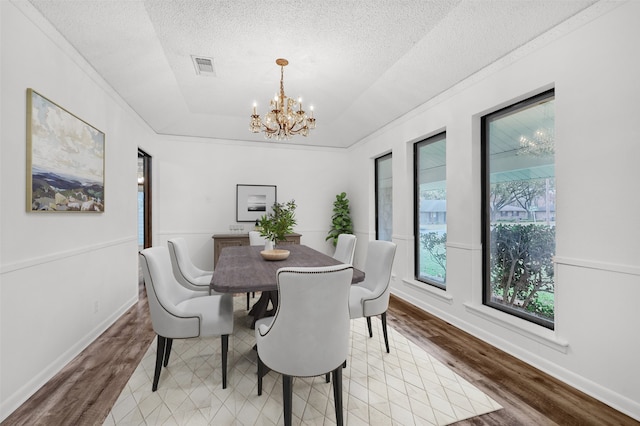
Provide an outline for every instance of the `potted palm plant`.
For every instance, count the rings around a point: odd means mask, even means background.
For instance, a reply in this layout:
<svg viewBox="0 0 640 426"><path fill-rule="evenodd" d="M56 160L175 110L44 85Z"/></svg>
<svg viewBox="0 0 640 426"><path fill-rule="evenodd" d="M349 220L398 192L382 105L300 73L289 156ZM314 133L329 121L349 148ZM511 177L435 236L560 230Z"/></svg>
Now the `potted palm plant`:
<svg viewBox="0 0 640 426"><path fill-rule="evenodd" d="M285 203L274 203L272 207L272 211L267 214L262 216L258 221L258 225L260 229L260 235L264 237L267 241L265 246L265 250L273 250L275 246L278 242L286 240L286 235L293 232L293 226L296 225L295 211L297 206L293 199Z"/></svg>

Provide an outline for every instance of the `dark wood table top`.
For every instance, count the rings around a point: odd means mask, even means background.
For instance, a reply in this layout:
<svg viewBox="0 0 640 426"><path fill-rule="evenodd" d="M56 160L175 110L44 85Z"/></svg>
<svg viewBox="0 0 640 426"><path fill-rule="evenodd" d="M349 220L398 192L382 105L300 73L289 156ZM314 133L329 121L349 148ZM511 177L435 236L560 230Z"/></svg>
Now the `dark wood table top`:
<svg viewBox="0 0 640 426"><path fill-rule="evenodd" d="M216 267L214 271L210 287L217 292L228 293L241 293L257 291L270 291L277 290L276 271L283 267L308 267L327 266L341 264L338 260L324 254L304 245L293 244L282 247L291 252L287 260L271 261L264 260L259 252L264 250L264 246L241 246L227 247L222 250ZM364 272L354 268L352 283L364 281Z"/></svg>

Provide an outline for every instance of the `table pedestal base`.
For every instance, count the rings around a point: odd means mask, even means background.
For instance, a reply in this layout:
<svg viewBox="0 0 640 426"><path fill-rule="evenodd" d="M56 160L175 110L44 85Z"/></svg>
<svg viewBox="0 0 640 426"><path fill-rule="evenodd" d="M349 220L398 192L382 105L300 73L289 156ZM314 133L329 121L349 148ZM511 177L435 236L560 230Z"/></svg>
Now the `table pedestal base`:
<svg viewBox="0 0 640 426"><path fill-rule="evenodd" d="M251 325L251 329L255 329L255 322L260 319L266 317L275 315L278 305L278 291L262 291L260 298L256 302L251 309L248 314L254 318ZM268 310L269 302L271 302L272 308L271 310Z"/></svg>

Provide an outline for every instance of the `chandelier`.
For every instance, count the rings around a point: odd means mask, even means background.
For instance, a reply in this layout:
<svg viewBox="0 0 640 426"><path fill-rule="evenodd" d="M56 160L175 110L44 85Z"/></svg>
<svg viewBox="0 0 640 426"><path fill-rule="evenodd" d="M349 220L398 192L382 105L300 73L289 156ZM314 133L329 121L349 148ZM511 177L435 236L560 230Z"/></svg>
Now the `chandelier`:
<svg viewBox="0 0 640 426"><path fill-rule="evenodd" d="M287 60L281 58L276 60L276 64L281 67L280 92L270 102L270 110L263 119L257 113L256 109L257 105L254 103L251 117L250 128L251 132L256 133L263 131L266 139L289 140L294 136L299 134L306 137L311 129L315 129L316 120L313 116L313 107L310 107L310 117L302 108L302 103L300 98L296 101L285 96L283 82L284 67L289 64Z"/></svg>
<svg viewBox="0 0 640 426"><path fill-rule="evenodd" d="M535 130L531 136L521 135L519 139L520 147L516 155L530 155L539 157L553 155L555 151L555 132L554 105L554 101L548 101L536 107L537 114L536 119L544 125Z"/></svg>
<svg viewBox="0 0 640 426"><path fill-rule="evenodd" d="M527 154L537 156L544 156L554 154L555 150L555 135L554 128L540 128L535 131L531 137L521 136L519 140L520 144L520 148L517 152L518 155L523 154Z"/></svg>

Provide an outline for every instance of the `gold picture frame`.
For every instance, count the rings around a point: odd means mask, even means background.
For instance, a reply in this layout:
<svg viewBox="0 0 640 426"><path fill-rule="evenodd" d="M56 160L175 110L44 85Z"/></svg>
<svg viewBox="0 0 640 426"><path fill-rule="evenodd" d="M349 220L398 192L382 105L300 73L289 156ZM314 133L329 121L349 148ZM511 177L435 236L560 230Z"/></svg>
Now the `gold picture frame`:
<svg viewBox="0 0 640 426"><path fill-rule="evenodd" d="M29 87L27 91L27 182L26 211L31 212L55 211L74 212L104 212L105 134Z"/></svg>

